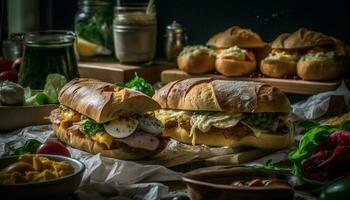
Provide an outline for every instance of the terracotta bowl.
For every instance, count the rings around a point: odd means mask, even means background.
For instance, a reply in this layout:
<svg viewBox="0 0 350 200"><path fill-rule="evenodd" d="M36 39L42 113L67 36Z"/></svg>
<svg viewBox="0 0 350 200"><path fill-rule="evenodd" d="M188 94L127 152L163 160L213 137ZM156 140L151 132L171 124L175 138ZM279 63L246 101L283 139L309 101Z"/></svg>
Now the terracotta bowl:
<svg viewBox="0 0 350 200"><path fill-rule="evenodd" d="M183 180L187 185L188 193L192 200L210 200L214 199L219 200L285 200L294 200L294 190L288 183L290 176L284 173L264 169L260 169L245 167L236 167L238 168L215 170L202 172L188 173L184 175ZM257 178L264 179L271 179L278 180L278 184L274 184L270 186L240 187L229 185L238 180L252 180Z"/></svg>

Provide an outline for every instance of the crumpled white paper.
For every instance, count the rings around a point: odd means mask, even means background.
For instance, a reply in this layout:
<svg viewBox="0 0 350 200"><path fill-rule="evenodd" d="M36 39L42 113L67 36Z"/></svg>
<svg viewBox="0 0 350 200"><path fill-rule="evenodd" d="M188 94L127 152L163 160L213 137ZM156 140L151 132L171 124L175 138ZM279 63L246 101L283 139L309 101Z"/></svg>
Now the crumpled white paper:
<svg viewBox="0 0 350 200"><path fill-rule="evenodd" d="M68 147L72 157L81 161L85 164L86 168L82 182L77 192L80 199L85 199L89 200L96 199L146 199L159 199L168 194L168 187L160 183L156 183L154 182L169 181L177 181L181 180L182 173L175 172L160 165L143 164L131 161L126 161L103 157L100 154L94 155L88 153L80 150ZM9 154L11 148L16 148L21 146L29 139L35 139L44 143L48 139L54 137L53 132L50 125L43 125L41 126L34 126L10 133L6 134L0 134L0 157L2 157Z"/></svg>
<svg viewBox="0 0 350 200"><path fill-rule="evenodd" d="M297 120L304 119L316 119L321 117L326 113L328 109L331 96L344 96L344 100L348 108L349 106L350 108L350 93L343 80L341 84L335 91L331 91L317 94L310 97L307 100L295 103L292 106L293 117Z"/></svg>

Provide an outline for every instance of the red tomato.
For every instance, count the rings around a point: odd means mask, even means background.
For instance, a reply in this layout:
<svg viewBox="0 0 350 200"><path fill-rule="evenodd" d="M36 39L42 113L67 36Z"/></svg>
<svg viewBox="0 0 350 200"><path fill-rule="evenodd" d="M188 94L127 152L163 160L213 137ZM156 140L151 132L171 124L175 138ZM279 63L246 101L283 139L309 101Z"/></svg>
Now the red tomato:
<svg viewBox="0 0 350 200"><path fill-rule="evenodd" d="M0 80L4 81L7 80L14 82L17 82L18 75L16 70L12 70L10 67L10 70L4 71L0 73Z"/></svg>
<svg viewBox="0 0 350 200"><path fill-rule="evenodd" d="M2 58L0 58L0 72L6 71L10 70L12 65L12 61L8 59Z"/></svg>
<svg viewBox="0 0 350 200"><path fill-rule="evenodd" d="M57 141L50 140L43 144L38 148L36 153L39 154L47 154L60 155L64 156L69 157L71 156L69 151L68 150L62 143Z"/></svg>

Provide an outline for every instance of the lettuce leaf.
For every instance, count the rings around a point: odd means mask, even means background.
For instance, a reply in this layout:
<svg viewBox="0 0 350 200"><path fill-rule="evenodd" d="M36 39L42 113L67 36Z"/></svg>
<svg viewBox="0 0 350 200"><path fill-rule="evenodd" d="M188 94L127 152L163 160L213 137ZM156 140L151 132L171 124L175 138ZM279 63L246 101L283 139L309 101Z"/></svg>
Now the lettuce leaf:
<svg viewBox="0 0 350 200"><path fill-rule="evenodd" d="M129 82L123 83L115 83L115 85L128 88L134 90L141 92L151 97L154 95L155 91L153 87L150 83L146 82L145 79L142 78L137 75L137 73L135 73L135 77L131 80Z"/></svg>
<svg viewBox="0 0 350 200"><path fill-rule="evenodd" d="M44 93L49 97L49 99L48 103L58 103L58 94L61 89L67 82L66 78L63 75L55 73L56 74L49 74L46 79L46 81L43 92Z"/></svg>

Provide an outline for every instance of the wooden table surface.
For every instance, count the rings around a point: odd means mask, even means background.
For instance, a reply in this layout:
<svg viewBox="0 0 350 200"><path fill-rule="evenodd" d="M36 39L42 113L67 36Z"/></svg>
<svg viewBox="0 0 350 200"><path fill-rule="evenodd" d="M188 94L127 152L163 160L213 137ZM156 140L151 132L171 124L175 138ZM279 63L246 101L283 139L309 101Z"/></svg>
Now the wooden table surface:
<svg viewBox="0 0 350 200"><path fill-rule="evenodd" d="M87 78L93 78L113 83L114 82L124 82L128 81L134 77L136 72L139 76L144 78L147 82L154 83L160 80L160 75L162 71L168 69L176 67L175 63L171 63L166 61L155 61L150 65L146 66L136 65L129 65L121 64L115 61L108 61L106 62L79 62L78 65L80 77Z"/></svg>

